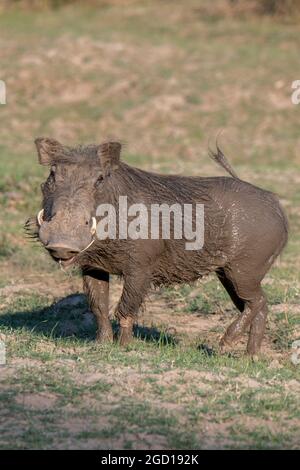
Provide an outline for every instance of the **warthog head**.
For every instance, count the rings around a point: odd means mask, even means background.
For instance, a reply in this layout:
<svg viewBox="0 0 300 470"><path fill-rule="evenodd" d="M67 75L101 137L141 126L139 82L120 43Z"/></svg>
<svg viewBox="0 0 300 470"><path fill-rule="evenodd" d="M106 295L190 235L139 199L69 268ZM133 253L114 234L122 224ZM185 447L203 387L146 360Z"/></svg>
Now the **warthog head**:
<svg viewBox="0 0 300 470"><path fill-rule="evenodd" d="M38 138L35 142L38 152L39 164L50 166L50 173L46 181L41 186L43 197L43 206L36 219L38 237L53 258L64 266L72 264L78 254L86 250L92 242L96 229L95 213L99 196L103 190L104 182L109 175L111 169L116 167L119 160L121 145L116 142L108 142L101 145L92 145L85 147L72 148L66 147L54 140L46 138Z"/></svg>

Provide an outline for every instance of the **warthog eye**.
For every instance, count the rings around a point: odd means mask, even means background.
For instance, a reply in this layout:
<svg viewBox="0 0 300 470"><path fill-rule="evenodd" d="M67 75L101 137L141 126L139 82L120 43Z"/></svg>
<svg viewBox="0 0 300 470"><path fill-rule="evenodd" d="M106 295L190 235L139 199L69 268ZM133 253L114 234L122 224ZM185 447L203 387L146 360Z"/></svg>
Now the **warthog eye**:
<svg viewBox="0 0 300 470"><path fill-rule="evenodd" d="M102 184L103 180L103 176L101 174L96 181L95 186L97 188Z"/></svg>

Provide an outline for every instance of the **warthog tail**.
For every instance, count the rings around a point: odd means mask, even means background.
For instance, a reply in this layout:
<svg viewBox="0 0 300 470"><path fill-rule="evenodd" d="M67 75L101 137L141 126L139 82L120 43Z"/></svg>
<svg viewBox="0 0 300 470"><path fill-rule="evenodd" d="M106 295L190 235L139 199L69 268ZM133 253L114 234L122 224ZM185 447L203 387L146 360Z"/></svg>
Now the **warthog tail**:
<svg viewBox="0 0 300 470"><path fill-rule="evenodd" d="M209 149L209 156L229 173L233 178L238 179L240 178L238 176L233 169L225 156L218 145L218 143L216 143L216 147L217 151L216 152Z"/></svg>

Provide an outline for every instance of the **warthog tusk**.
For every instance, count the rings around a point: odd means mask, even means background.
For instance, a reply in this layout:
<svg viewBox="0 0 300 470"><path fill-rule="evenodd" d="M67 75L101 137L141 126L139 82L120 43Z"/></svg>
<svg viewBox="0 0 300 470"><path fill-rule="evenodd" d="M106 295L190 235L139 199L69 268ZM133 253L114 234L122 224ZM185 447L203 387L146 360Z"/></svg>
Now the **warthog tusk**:
<svg viewBox="0 0 300 470"><path fill-rule="evenodd" d="M42 211L41 209L37 215L37 220L40 227L43 221L44 208L43 210L42 208Z"/></svg>
<svg viewBox="0 0 300 470"><path fill-rule="evenodd" d="M96 218L94 217L92 217L92 222L91 233L93 236L96 232L97 226Z"/></svg>
<svg viewBox="0 0 300 470"><path fill-rule="evenodd" d="M85 252L91 245L92 247L92 245L95 241L95 239L91 239L93 240L82 250L79 252L81 253Z"/></svg>
<svg viewBox="0 0 300 470"><path fill-rule="evenodd" d="M96 232L97 226L97 222L95 217L92 217L92 224L91 231L92 237ZM85 252L95 241L95 238L93 238L91 242L82 250L79 252L81 253Z"/></svg>

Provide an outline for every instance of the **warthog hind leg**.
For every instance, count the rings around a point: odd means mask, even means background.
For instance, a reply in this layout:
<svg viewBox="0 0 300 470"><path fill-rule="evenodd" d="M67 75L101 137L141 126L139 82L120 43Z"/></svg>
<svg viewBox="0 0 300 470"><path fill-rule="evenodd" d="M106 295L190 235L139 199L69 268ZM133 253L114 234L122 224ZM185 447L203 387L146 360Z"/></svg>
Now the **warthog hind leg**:
<svg viewBox="0 0 300 470"><path fill-rule="evenodd" d="M220 342L221 347L223 350L227 344L229 346L239 340L250 326L249 340L248 338L247 352L252 355L258 352L260 348L264 334L266 319L268 311L265 296L263 292L259 281L255 280L244 274L239 270L235 270L231 269L229 272L225 270L221 273L217 273L220 280L228 292L235 305L238 307L241 313L238 317L227 329Z"/></svg>

